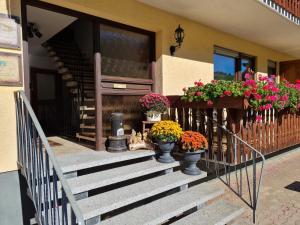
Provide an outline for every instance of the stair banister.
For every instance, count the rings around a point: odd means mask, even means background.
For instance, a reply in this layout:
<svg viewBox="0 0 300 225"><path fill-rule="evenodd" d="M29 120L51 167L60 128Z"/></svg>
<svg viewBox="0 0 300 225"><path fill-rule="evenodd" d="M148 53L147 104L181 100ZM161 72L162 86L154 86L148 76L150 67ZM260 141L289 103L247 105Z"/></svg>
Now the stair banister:
<svg viewBox="0 0 300 225"><path fill-rule="evenodd" d="M18 142L18 163L24 176L26 178L31 197L35 207L37 216L38 223L42 225L52 223L65 225L72 224L84 225L84 220L81 212L77 205L75 199L59 165L52 149L50 145L23 90L15 92ZM58 180L61 184L62 202L62 206L60 209L58 201ZM69 223L68 208L71 208L71 223ZM51 184L50 178L52 174L53 178L53 182ZM50 205L50 210L48 213L49 207ZM53 187L51 192L51 186ZM54 208L52 205L53 201ZM60 216L60 211L62 215Z"/></svg>

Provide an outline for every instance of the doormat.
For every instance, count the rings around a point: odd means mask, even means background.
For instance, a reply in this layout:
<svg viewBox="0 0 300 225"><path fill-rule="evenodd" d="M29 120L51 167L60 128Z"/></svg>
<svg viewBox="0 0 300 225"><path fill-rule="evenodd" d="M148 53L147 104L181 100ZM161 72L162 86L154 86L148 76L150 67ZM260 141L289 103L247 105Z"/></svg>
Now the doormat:
<svg viewBox="0 0 300 225"><path fill-rule="evenodd" d="M285 188L293 191L300 192L300 182L298 181L296 181L286 186Z"/></svg>
<svg viewBox="0 0 300 225"><path fill-rule="evenodd" d="M50 147L61 146L62 144L55 142L51 140L48 140L48 142L50 146Z"/></svg>

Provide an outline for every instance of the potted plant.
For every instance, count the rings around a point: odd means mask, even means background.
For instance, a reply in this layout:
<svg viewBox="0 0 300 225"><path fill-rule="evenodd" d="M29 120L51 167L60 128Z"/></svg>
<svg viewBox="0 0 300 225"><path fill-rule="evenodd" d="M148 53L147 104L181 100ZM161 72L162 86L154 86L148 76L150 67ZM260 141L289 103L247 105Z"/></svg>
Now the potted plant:
<svg viewBox="0 0 300 225"><path fill-rule="evenodd" d="M208 146L208 143L206 139L203 135L198 132L190 131L186 131L182 134L181 141L182 145L182 149L185 153L184 154L184 164L183 162L184 167L183 171L185 174L192 175L199 175L201 172L199 168L197 167L197 163L200 159L201 157L201 153L203 153Z"/></svg>
<svg viewBox="0 0 300 225"><path fill-rule="evenodd" d="M152 138L157 144L160 150L160 154L158 158L158 161L164 163L170 163L175 161L173 157L171 156L171 152L174 148L175 144L180 138L182 134L182 129L178 123L173 121L167 120L163 121L161 121L153 125L150 131L150 134Z"/></svg>
<svg viewBox="0 0 300 225"><path fill-rule="evenodd" d="M170 104L168 99L164 96L157 93L150 93L146 95L139 99L143 112L145 112L145 113L147 117L147 121L161 121L161 114L166 112Z"/></svg>

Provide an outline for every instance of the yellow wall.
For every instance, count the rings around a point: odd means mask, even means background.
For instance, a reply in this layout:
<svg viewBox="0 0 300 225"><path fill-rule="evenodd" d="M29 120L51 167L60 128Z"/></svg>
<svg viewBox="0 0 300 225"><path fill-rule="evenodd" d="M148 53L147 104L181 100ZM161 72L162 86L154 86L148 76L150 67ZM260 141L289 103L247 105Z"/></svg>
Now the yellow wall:
<svg viewBox="0 0 300 225"><path fill-rule="evenodd" d="M16 165L17 155L16 128L16 119L15 110L14 95L14 91L19 90L24 88L20 87L12 87L0 86L0 173L17 169L17 163ZM15 16L20 16L20 1L16 0L11 2L10 9L9 9ZM22 50L12 50L8 49L0 48L0 52L14 52L12 53L22 54ZM0 13L7 13L6 4L2 4L6 1L1 1L0 8Z"/></svg>
<svg viewBox="0 0 300 225"><path fill-rule="evenodd" d="M239 38L192 21L143 4L134 0L44 0L44 1L87 13L115 21L156 32L156 57L158 62L163 64L158 66L157 76L163 75L155 80L162 82L157 85L164 94L182 94L181 87L192 85L195 80L201 79L206 82L213 80L213 46L216 45L249 54L257 57L257 71L263 73L267 73L267 59L277 61L288 60L294 58ZM182 48L176 52L176 57L169 57L169 46L174 43L174 31L177 27L179 23L184 28L186 36Z"/></svg>
<svg viewBox="0 0 300 225"><path fill-rule="evenodd" d="M192 85L195 80L203 79L206 83L213 79L213 46L216 45L252 55L257 56L257 70L264 73L267 72L267 60L282 61L293 59L290 56L283 54L214 29L192 21L143 4L133 0L44 0L44 1L111 20L137 27L156 32L156 49L157 69L156 80L158 81L157 90L165 94L182 94L182 87ZM16 143L15 114L13 92L19 88L0 87L0 172L16 169ZM176 57L169 56L169 46L174 43L173 33L179 23L185 30L186 36L182 48L176 52ZM19 1L14 0L15 7L19 7ZM6 12L1 4L0 12ZM8 51L5 49L0 49L0 51Z"/></svg>

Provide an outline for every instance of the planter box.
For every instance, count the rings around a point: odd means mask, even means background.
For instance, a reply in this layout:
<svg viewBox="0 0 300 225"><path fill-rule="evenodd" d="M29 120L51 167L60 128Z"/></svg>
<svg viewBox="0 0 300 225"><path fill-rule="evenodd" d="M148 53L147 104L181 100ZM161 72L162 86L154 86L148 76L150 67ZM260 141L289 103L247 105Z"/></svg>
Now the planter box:
<svg viewBox="0 0 300 225"><path fill-rule="evenodd" d="M177 108L181 107L188 108L194 108L207 109L212 108L221 109L225 108L236 109L242 109L240 110L246 109L249 107L249 103L247 98L241 97L236 97L226 96L222 98L220 98L212 105L207 105L207 102L203 101L197 101L189 102L182 100L181 99L182 96L167 96L171 104L171 108Z"/></svg>

